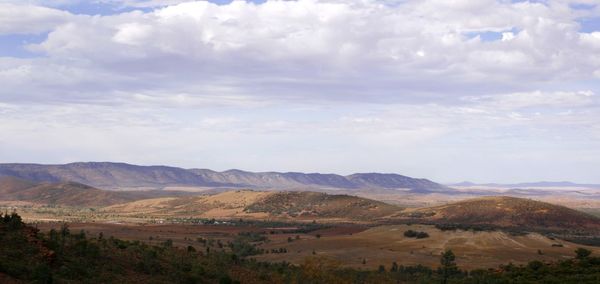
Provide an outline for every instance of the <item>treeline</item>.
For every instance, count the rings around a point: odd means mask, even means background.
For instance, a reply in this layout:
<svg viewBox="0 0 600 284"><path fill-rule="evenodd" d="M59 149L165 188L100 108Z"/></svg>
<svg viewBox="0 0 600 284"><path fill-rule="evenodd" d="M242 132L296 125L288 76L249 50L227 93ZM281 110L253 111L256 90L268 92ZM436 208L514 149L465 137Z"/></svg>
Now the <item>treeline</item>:
<svg viewBox="0 0 600 284"><path fill-rule="evenodd" d="M89 236L84 232L71 232L68 226L45 233L22 223L21 218L14 214L0 214L0 280L14 280L35 283L320 283L579 283L600 283L600 258L591 255L590 250L578 249L573 259L550 263L535 261L519 266L508 264L494 270L461 270L456 264L456 257L452 251L446 251L440 257L440 263L437 269L421 266L403 266L396 263L381 264L377 270L359 270L342 267L338 261L317 255L307 258L300 266L287 263L267 263L255 261L245 255L255 254L253 242L261 241L261 237L254 234L241 234L233 242L223 245L232 247L230 252L197 250L193 247L181 248L174 247L172 242L166 241L160 245L149 245L143 242L121 240L101 235Z"/></svg>
<svg viewBox="0 0 600 284"><path fill-rule="evenodd" d="M329 228L332 226L328 224L318 223L314 220L311 222L290 222L271 220L264 220L242 219L243 218L235 219L224 219L220 220L213 218L177 217L165 218L165 222L169 224L192 224L213 225L236 226L242 226L257 227L267 229L270 234L285 233L309 233L318 230ZM267 231L262 232L266 233Z"/></svg>

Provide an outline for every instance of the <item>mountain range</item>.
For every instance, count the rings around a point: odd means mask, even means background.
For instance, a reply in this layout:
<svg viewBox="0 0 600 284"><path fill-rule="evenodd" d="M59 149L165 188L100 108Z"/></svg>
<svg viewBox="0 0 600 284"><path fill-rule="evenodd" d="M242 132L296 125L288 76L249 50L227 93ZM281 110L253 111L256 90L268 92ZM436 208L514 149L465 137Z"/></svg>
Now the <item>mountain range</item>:
<svg viewBox="0 0 600 284"><path fill-rule="evenodd" d="M137 188L156 189L163 189L167 187L241 188L258 189L281 189L290 190L299 189L346 190L381 189L401 189L424 193L429 192L441 192L452 191L449 187L424 179L413 178L397 174L381 173L358 173L346 176L334 174L284 172L251 172L233 169L221 172L205 169L187 169L165 166L141 166L122 163L104 162L80 162L60 165L24 164L0 164L0 176L9 176L35 182L74 182L104 189L133 189Z"/></svg>
<svg viewBox="0 0 600 284"><path fill-rule="evenodd" d="M473 187L481 186L486 187L509 188L535 188L556 187L560 187L565 188L569 187L580 188L589 188L600 189L600 184L587 184L575 183L567 181L547 181L533 182L515 183L511 184L493 183L484 183L480 184L467 181L448 185L450 186Z"/></svg>

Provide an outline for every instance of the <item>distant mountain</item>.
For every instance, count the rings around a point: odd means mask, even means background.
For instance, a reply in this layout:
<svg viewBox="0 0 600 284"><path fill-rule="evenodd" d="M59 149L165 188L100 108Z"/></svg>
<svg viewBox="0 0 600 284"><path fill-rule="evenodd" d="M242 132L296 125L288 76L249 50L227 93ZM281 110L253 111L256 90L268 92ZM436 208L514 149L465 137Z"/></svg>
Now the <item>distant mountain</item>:
<svg viewBox="0 0 600 284"><path fill-rule="evenodd" d="M207 180L222 184L233 184L239 187L264 188L295 188L310 187L339 188L348 189L357 188L357 185L353 183L343 176L331 174L308 173L310 174L290 172L289 173L271 172L264 172L256 173L238 170L230 170L222 172L216 172L211 170L201 169L191 169L190 171L198 175Z"/></svg>
<svg viewBox="0 0 600 284"><path fill-rule="evenodd" d="M451 184L448 186L462 186L466 187L483 186L487 187L510 188L528 188L541 187L539 188L548 187L571 187L592 188L596 188L600 189L600 184L580 184L567 181L550 182L548 181L532 182L511 184L489 183L479 184L467 181L459 183Z"/></svg>
<svg viewBox="0 0 600 284"><path fill-rule="evenodd" d="M159 166L140 166L121 163L99 162L87 162L85 163L73 163L61 165L19 164L0 164L0 176L11 176L38 182L63 182L67 181L76 182L89 185L94 187L107 189L122 188L148 187L153 188L161 188L167 186L191 185L196 186L223 186L223 185L204 180L201 176L187 170L175 167Z"/></svg>
<svg viewBox="0 0 600 284"><path fill-rule="evenodd" d="M222 172L218 172L206 169L187 169L163 166L141 166L122 163L100 162L89 162L60 165L21 164L0 164L0 176L10 176L37 182L75 182L105 189L130 188L146 188L161 189L167 187L187 186L192 187L270 189L300 190L310 189L329 190L404 189L422 193L431 192L452 191L449 187L424 179L417 179L396 174L362 173L345 176L333 174L287 172L288 173L272 172L261 172L257 173L238 170L230 170Z"/></svg>
<svg viewBox="0 0 600 284"><path fill-rule="evenodd" d="M443 191L448 191L449 188L440 184L431 181L426 179L417 179L395 174L369 173L357 173L359 174L354 174L347 177L348 180L358 187L367 188L409 188L415 191L420 192Z"/></svg>
<svg viewBox="0 0 600 284"><path fill-rule="evenodd" d="M5 201L23 201L47 205L60 205L80 207L86 207L105 206L133 201L142 199L153 198L164 196L177 196L188 195L191 193L168 191L158 191L154 190L146 191L114 191L102 190L78 183L74 182L47 182L37 183L13 177L0 177L0 200Z"/></svg>

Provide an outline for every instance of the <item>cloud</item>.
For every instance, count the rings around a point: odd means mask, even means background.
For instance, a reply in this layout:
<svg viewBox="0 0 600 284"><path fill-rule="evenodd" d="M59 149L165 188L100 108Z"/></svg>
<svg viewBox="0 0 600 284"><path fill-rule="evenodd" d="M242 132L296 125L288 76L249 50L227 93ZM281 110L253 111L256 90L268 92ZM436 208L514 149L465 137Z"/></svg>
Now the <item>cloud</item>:
<svg viewBox="0 0 600 284"><path fill-rule="evenodd" d="M91 93L105 93L105 89L142 94L148 90L160 89L161 93L186 94L199 97L215 95L196 91L204 85L212 85L216 88L240 90L236 95L288 100L331 101L349 100L416 101L429 96L431 100L455 100L466 93L473 95L509 91L525 91L530 87L539 87L547 82L563 78L587 80L598 70L599 51L593 34L579 33L574 16L569 11L536 3L472 2L458 2L444 9L445 1L410 1L389 5L376 1L347 2L339 1L272 1L259 5L237 0L227 5L218 5L203 1L176 4L147 12L135 11L106 16L75 16L55 9L35 7L49 16L19 16L21 23L12 27L46 27L42 28L22 28L14 33L50 30L47 40L26 46L31 51L47 58L27 66L45 65L31 68L30 76L41 77L47 63L51 61L58 77L69 70L77 70L78 76L63 74L69 78L63 88L72 90L73 79L82 78L78 85L89 85ZM515 30L503 36L504 40L486 42L467 36L470 31L502 31ZM36 80L29 93L22 91L21 98L38 94L45 85L44 80ZM81 101L81 96L73 96L63 90L61 100ZM52 24L36 24L49 18L57 22ZM22 11L30 6L10 5ZM58 88L61 80L48 79ZM52 100L56 99L50 90L48 97ZM99 99L89 94L91 101ZM87 78L95 78L92 85Z"/></svg>
<svg viewBox="0 0 600 284"><path fill-rule="evenodd" d="M599 126L600 31L582 31L580 18L598 16L598 7L571 8L572 2L595 4L591 1L444 1L440 0L380 1L342 1L332 0L268 1L262 4L240 1L219 5L205 1L101 1L112 13L65 12L82 1L3 1L0 8L0 34L46 34L42 41L24 46L36 58L0 57L0 150L0 159L11 160L19 153L52 161L108 159L195 166L236 167L265 170L277 169L339 171L380 170L447 179L473 171L492 178L501 174L481 172L486 166L476 152L500 163L518 161L518 157L543 156L542 149L558 153L554 159L574 166L579 158L570 154L575 149L584 156L598 157ZM501 172L519 175L523 167ZM466 166L453 165L461 157L465 157ZM515 153L513 158L503 158L501 151ZM68 141L69 137L81 137L81 143Z"/></svg>
<svg viewBox="0 0 600 284"><path fill-rule="evenodd" d="M54 9L31 5L19 5L0 2L0 35L7 34L38 34L53 30L54 29L61 24L65 23L72 19L72 15L66 12Z"/></svg>
<svg viewBox="0 0 600 284"><path fill-rule="evenodd" d="M537 107L569 108L593 105L598 103L598 102L593 91L589 90L584 91L568 92L545 92L539 91L504 94L492 96L467 97L463 98L465 100L487 108L491 108L505 110L516 110L524 108Z"/></svg>

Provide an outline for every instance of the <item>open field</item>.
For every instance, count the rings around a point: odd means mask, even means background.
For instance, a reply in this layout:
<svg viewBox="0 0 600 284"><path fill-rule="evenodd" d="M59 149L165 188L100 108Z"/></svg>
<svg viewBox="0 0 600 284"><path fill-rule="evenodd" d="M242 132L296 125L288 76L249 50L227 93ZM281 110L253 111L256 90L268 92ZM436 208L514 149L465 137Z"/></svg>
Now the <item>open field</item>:
<svg viewBox="0 0 600 284"><path fill-rule="evenodd" d="M287 253L267 253L251 256L258 260L272 262L289 262L300 265L307 257L315 255L331 257L340 261L341 265L361 269L373 269L381 265L389 266L394 262L404 266L420 264L434 268L439 265L439 256L445 249L451 249L456 253L458 266L465 269L486 268L496 268L500 265L509 263L524 264L532 260L549 261L572 258L575 249L581 246L600 254L600 248L580 245L555 239L551 239L535 233L524 235L513 235L503 232L441 231L430 225L403 225L381 226L369 228L359 225L339 225L304 233L293 232L293 226L273 228L256 226L207 225L144 225L92 223L72 223L68 226L74 233L83 230L89 234L98 235L101 231L105 237L113 236L124 240L137 240L158 245L170 239L175 246L183 247L192 246L199 250L227 250L226 246L218 246L234 240L241 232L252 232L265 237L265 241L255 242L258 248L269 251L285 249ZM403 236L406 230L411 230L427 232L430 237L421 239L410 238ZM60 228L61 223L41 223L36 226L43 231ZM197 241L206 238L207 244Z"/></svg>
<svg viewBox="0 0 600 284"><path fill-rule="evenodd" d="M136 240L156 245L160 244L167 240L173 241L173 245L181 247L193 246L198 249L204 247L198 240L198 238L223 242L232 241L240 232L265 232L264 228L248 226L206 225L176 225L172 224L164 225L144 225L122 224L96 223L68 223L69 229L74 232L78 232L82 230L91 235L98 235L101 233L106 237L114 236L113 237L125 240ZM42 231L48 231L52 229L58 230L64 224L59 222L53 222L51 223L40 223L36 226ZM217 249L217 244L213 249Z"/></svg>
<svg viewBox="0 0 600 284"><path fill-rule="evenodd" d="M469 269L480 268L496 268L500 265L511 262L515 264L524 264L534 259L546 261L571 258L575 249L584 246L559 240L553 240L535 233L518 236L514 236L504 232L441 231L432 226L423 225L396 225L374 227L362 232L330 235L324 234L319 238L314 237L319 231L312 232L309 237L301 236L300 240L294 240L289 244L286 235L278 235L269 243L265 245L266 248L287 247L289 254L266 254L258 256L256 259L270 261L288 261L294 263L301 263L303 259L313 254L329 256L338 260L344 265L359 268L376 268L380 265L390 266L394 261L401 265L415 265L420 264L432 267L439 265L439 256L445 249L452 249L457 256L457 262L460 267ZM402 234L408 229L427 232L431 237L422 239L408 238ZM600 248L594 247L585 247L599 254ZM365 259L367 264L362 264Z"/></svg>
<svg viewBox="0 0 600 284"><path fill-rule="evenodd" d="M457 256L457 263L462 269L497 268L504 263L525 264L533 260L554 261L572 258L577 247L585 247L596 254L600 253L600 248L571 243L559 239L564 238L590 244L595 243L600 222L597 218L569 208L524 198L504 197L483 197L453 202L463 197L455 196L443 205L419 208L407 208L349 195L332 195L314 192L283 192L236 190L211 195L151 198L101 207L77 207L21 201L8 201L0 203L0 211L10 212L14 210L26 221L44 231L59 229L67 221L72 232L84 231L90 236L114 237L119 239L137 241L159 246L193 247L198 252L226 252L262 261L301 264L308 258L315 256L326 256L339 261L341 266L362 269L377 269L381 264L389 268L394 262L405 266L422 265L432 268L438 267L441 253L450 248ZM423 239L404 236L409 229L427 235ZM554 240L548 236L561 236ZM456 229L443 231L437 228ZM443 195L435 195L440 201Z"/></svg>

